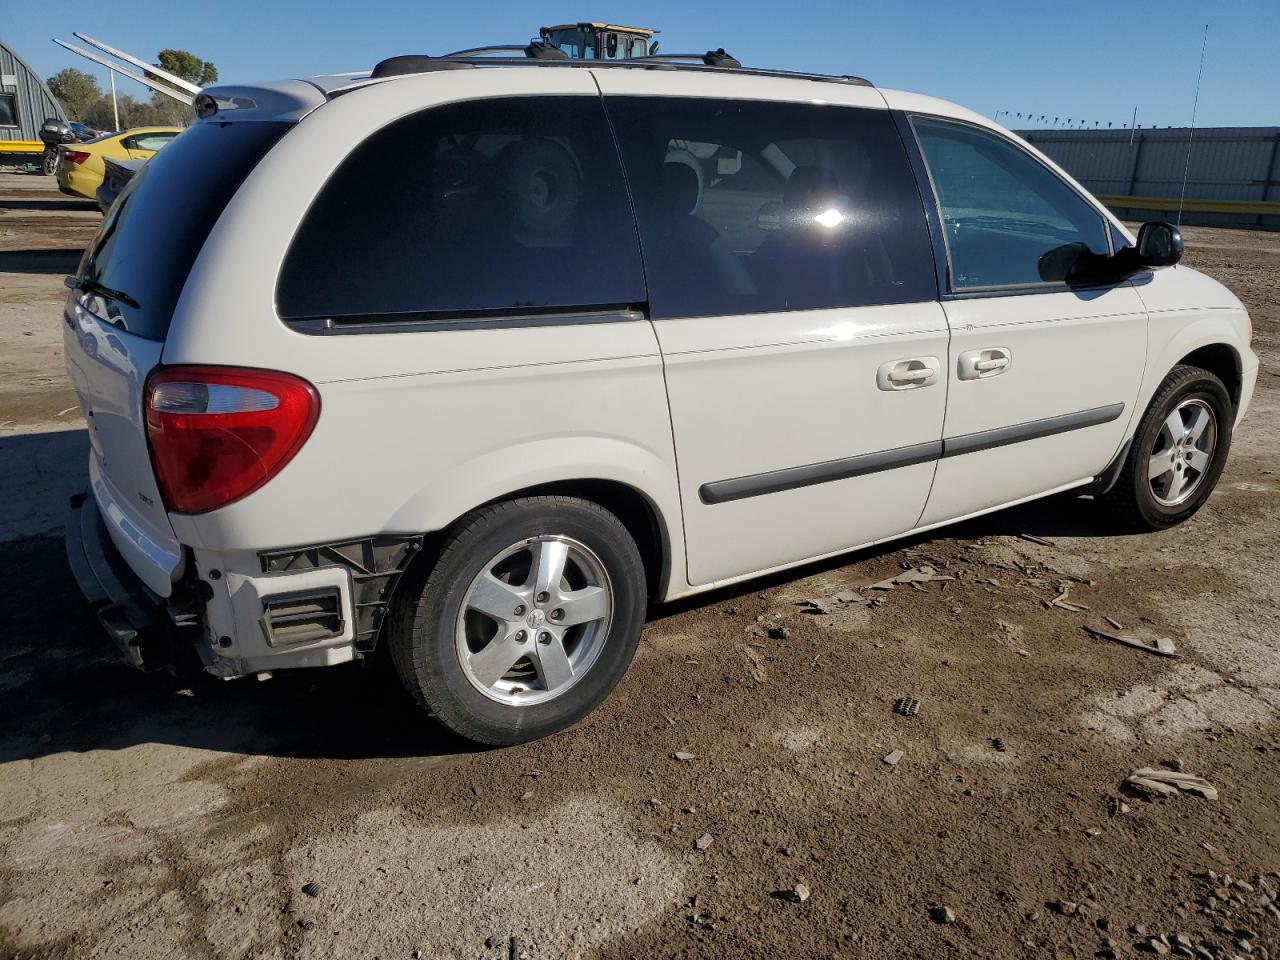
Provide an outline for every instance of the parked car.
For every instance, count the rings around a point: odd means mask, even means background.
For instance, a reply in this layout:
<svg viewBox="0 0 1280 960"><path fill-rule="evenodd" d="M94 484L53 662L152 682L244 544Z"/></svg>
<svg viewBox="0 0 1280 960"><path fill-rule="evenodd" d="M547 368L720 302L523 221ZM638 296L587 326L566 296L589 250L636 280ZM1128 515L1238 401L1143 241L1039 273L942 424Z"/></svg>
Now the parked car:
<svg viewBox="0 0 1280 960"><path fill-rule="evenodd" d="M1129 528L1156 530L1187 520L1211 495L1259 369L1246 310L1223 285L1178 263L1182 238L1169 223L1147 223L1136 237L1061 169L1006 129L952 103L849 79L667 63L524 64L412 57L385 61L367 78L208 89L196 102L200 121L131 179L70 284L64 335L68 368L90 426L89 489L68 518L68 556L100 619L136 665L155 666L192 647L209 673L226 678L368 658L384 648L409 691L436 720L473 741L507 745L574 724L603 700L630 664L648 607L1065 490L1094 496Z"/></svg>
<svg viewBox="0 0 1280 960"><path fill-rule="evenodd" d="M119 159L104 157L104 179L95 192L95 198L101 211L105 215L127 183L147 160Z"/></svg>
<svg viewBox="0 0 1280 960"><path fill-rule="evenodd" d="M59 189L66 194L95 200L97 191L105 176L104 158L146 160L183 132L181 127L141 127L118 133L109 133L88 141L60 147L56 173Z"/></svg>

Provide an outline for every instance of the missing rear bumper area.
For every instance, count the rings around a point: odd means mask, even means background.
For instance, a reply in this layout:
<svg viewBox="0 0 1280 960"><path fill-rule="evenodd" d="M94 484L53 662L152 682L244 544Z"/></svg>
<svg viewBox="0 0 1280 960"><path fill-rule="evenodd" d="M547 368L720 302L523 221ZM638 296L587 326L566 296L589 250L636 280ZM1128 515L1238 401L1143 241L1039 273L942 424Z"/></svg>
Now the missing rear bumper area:
<svg viewBox="0 0 1280 960"><path fill-rule="evenodd" d="M65 528L65 543L69 565L80 589L103 627L129 663L140 670L149 671L164 668L175 662L181 643L187 643L197 629L198 618L192 609L157 596L129 569L111 541L94 499L85 493L71 497Z"/></svg>

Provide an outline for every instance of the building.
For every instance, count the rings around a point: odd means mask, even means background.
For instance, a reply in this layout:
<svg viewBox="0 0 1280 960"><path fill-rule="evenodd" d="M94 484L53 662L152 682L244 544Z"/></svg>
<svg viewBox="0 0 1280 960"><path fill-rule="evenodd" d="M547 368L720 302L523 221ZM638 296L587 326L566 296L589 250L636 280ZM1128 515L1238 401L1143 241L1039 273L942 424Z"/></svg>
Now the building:
<svg viewBox="0 0 1280 960"><path fill-rule="evenodd" d="M1182 223L1280 230L1280 127L1227 127L1194 129L1178 128L1068 130L1058 129L1019 131L1020 135L1051 158L1120 216L1130 220L1175 219L1186 176L1185 198L1182 202Z"/></svg>
<svg viewBox="0 0 1280 960"><path fill-rule="evenodd" d="M44 145L39 138L39 129L44 120L51 118L66 120L64 111L42 80L18 53L0 39L0 163L27 162L37 161Z"/></svg>

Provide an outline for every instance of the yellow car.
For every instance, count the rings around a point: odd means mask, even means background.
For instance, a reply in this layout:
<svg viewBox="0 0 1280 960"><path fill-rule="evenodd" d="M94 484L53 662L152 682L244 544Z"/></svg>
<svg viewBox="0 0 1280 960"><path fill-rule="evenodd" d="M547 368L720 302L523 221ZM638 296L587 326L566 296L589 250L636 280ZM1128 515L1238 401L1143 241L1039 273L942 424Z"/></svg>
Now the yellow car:
<svg viewBox="0 0 1280 960"><path fill-rule="evenodd" d="M104 157L143 160L149 158L184 131L179 127L141 127L118 133L108 134L86 142L70 144L60 147L56 176L60 190L64 193L93 200L105 176Z"/></svg>

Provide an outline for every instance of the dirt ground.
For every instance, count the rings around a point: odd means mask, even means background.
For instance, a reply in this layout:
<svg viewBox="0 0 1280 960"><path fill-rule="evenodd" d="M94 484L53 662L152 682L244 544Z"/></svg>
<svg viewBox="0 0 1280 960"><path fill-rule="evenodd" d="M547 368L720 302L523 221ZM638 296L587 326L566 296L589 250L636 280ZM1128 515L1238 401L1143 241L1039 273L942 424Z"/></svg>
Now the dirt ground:
<svg viewBox="0 0 1280 960"><path fill-rule="evenodd" d="M1119 535L1086 499L1056 498L653 613L633 667L607 705L572 731L522 748L476 752L443 737L417 715L377 665L227 682L137 676L118 661L67 573L60 533L62 505L83 470L84 440L60 358L60 284L100 219L35 176L0 175L0 624L0 958L239 958L1074 957L1155 955L1280 957L1280 594L1276 577L1280 497L1280 234L1187 228L1188 262L1226 282L1250 307L1263 366L1257 394L1215 495L1190 523L1158 535ZM1150 798L1120 787L1134 769L1165 764L1208 778L1220 795ZM921 563L955 579L883 592L878 606L827 604L825 615L800 602L866 586ZM1168 660L1089 635L1084 625L1108 629L1107 616L1140 636L1171 638L1180 655ZM1045 606L1064 582L1084 611ZM917 717L892 711L902 696L919 698Z"/></svg>

